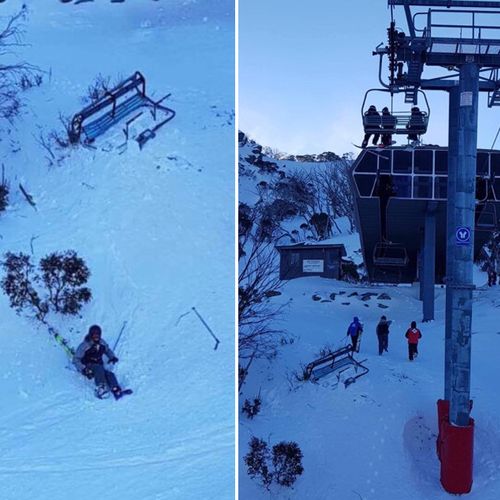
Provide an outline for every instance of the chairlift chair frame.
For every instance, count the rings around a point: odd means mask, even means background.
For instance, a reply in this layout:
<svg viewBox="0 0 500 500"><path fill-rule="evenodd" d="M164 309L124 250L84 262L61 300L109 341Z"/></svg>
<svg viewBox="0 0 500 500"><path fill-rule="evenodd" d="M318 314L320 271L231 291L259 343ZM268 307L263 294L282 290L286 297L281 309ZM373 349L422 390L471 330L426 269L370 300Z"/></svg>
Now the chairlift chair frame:
<svg viewBox="0 0 500 500"><path fill-rule="evenodd" d="M380 110L377 110L381 116L365 115L369 107L367 100L370 93L377 92L389 93L392 96L394 92L389 89L372 88L366 91L361 108L361 115L365 133L374 134L390 134L403 135L414 134L419 136L426 133L430 116L430 107L426 95L421 89L417 92L422 95L426 110L420 110L422 114L422 125L418 127L407 128L411 118L411 111L393 111L391 106L391 117L383 117Z"/></svg>
<svg viewBox="0 0 500 500"><path fill-rule="evenodd" d="M375 244L373 251L373 262L375 266L400 267L406 267L409 263L409 257L405 246L399 243L385 242L379 242ZM399 256L387 256L388 251L394 251L400 254Z"/></svg>

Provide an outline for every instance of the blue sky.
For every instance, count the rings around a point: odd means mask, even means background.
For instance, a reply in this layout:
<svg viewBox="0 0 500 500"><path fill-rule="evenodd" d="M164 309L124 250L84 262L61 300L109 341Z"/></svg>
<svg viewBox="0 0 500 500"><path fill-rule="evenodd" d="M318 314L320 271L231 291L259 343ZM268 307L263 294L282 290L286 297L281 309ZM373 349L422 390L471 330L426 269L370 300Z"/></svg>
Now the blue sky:
<svg viewBox="0 0 500 500"><path fill-rule="evenodd" d="M390 11L385 0L351 0L347 2L330 0L239 0L239 128L260 143L290 153L316 153L328 150L341 154L350 151L357 151L351 143L360 144L362 139L361 106L366 90L378 87L378 57L370 55L378 44L387 40L386 30L390 22ZM423 140L427 143L447 145L448 93L434 91L427 94L431 110L429 130ZM480 95L478 147L490 148L500 125L500 107L486 108L486 94ZM396 25L404 31L408 32L402 7L396 7L395 12ZM395 110L407 110L401 97L395 97ZM405 136L398 136L398 143L405 142ZM495 144L500 149L500 137ZM439 75L449 74L443 69ZM500 14L494 18L500 20Z"/></svg>

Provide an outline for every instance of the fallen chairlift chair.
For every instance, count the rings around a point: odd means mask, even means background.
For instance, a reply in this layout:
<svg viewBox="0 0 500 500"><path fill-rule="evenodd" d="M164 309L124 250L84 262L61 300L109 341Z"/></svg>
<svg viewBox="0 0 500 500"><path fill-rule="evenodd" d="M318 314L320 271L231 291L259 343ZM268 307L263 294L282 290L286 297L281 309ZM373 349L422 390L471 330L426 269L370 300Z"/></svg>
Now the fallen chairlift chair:
<svg viewBox="0 0 500 500"><path fill-rule="evenodd" d="M175 117L175 111L160 103L170 95L168 95L157 101L154 101L146 95L144 75L137 71L114 88L106 92L104 96L82 110L73 117L70 130L70 138L73 143L79 142L82 132L86 135L85 143L90 143L114 125L141 107L148 107L155 121L159 110L164 113L165 117L162 121L158 122L152 130L148 129L139 135L138 141L141 147L145 141L141 141L141 136L154 137L156 130ZM85 123L87 119L93 117L101 111L105 111L91 122ZM140 114L133 118L137 118Z"/></svg>
<svg viewBox="0 0 500 500"><path fill-rule="evenodd" d="M409 262L408 254L404 245L398 243L386 242L379 242L375 244L373 252L373 262L375 266L383 266L406 267Z"/></svg>
<svg viewBox="0 0 500 500"><path fill-rule="evenodd" d="M413 134L420 135L426 133L430 114L430 110L426 95L422 90L417 91L423 95L423 99L425 103L426 110L420 110L422 113L421 119L409 129L408 127L412 115L411 110L407 111L398 111L391 112L391 116L382 117L381 109L376 109L380 116L368 115L364 115L372 103L367 104L367 98L370 93L375 92L381 92L390 93L390 89L369 89L365 94L361 109L362 120L365 133L376 134L399 134L404 135Z"/></svg>
<svg viewBox="0 0 500 500"><path fill-rule="evenodd" d="M304 379L315 381L334 372L338 372L338 378L337 385L340 378L340 373L346 370L350 367L354 367L355 371L362 370L356 376L350 377L344 381L345 388L359 378L369 372L369 369L360 362L354 359L352 349L352 345L348 345L310 363L306 367L304 371Z"/></svg>

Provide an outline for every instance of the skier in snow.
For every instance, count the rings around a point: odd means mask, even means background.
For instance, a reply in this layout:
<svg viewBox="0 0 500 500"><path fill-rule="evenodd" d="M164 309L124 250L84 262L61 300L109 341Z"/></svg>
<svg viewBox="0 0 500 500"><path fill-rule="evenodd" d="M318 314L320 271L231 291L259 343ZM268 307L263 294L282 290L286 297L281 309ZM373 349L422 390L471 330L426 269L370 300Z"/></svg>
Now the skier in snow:
<svg viewBox="0 0 500 500"><path fill-rule="evenodd" d="M102 338L102 329L97 325L92 325L89 329L88 333L85 337L83 342L79 345L73 358L73 362L78 370L89 379L94 378L96 386L96 397L103 398L110 389L117 400L122 396L122 391L113 372L105 369L103 362L103 357L105 354L110 364L115 364L118 359L108 345Z"/></svg>
<svg viewBox="0 0 500 500"><path fill-rule="evenodd" d="M383 351L388 352L388 341L389 327L392 322L387 320L386 316L383 315L377 325L376 330L378 341L379 355L382 355Z"/></svg>
<svg viewBox="0 0 500 500"><path fill-rule="evenodd" d="M371 105L367 111L365 112L365 116L380 117L379 113L374 105ZM365 135L362 144L362 148L366 148L367 146L372 133L365 133ZM378 142L380 135L380 133L374 133L373 135L373 139L372 144L376 146Z"/></svg>
<svg viewBox="0 0 500 500"><path fill-rule="evenodd" d="M354 317L348 328L347 333L351 337L352 349L353 352L359 352L360 344L359 346L361 333L363 332L363 326L359 321L359 317Z"/></svg>
<svg viewBox="0 0 500 500"><path fill-rule="evenodd" d="M406 332L405 336L408 340L408 344L409 360L412 361L418 354L418 342L422 335L420 331L416 326L416 322L412 320L411 326Z"/></svg>

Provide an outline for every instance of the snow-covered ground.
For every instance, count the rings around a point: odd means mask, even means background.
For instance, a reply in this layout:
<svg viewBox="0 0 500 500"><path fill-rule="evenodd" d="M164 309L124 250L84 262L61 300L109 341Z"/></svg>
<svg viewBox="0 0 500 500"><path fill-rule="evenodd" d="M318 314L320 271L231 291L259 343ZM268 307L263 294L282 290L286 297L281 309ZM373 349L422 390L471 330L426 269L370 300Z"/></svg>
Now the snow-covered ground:
<svg viewBox="0 0 500 500"><path fill-rule="evenodd" d="M0 496L1 500L106 498L110 500L219 499L234 498L234 145L234 6L231 0L144 2L63 4L54 0L28 1L30 12L26 25L26 47L18 49L19 57L46 70L42 86L25 91L26 106L13 126L2 123L0 154L11 189L10 206L0 216L0 251L27 252L36 261L50 252L73 249L88 263L93 300L81 312L81 317L50 318L51 323L76 347L91 324L102 325L104 338L113 344L125 320L126 324L117 352L120 361L115 370L122 385L133 387L135 394L120 401L95 399L91 383L67 368L68 358L43 327L15 314L4 295L0 295L2 357L0 419ZM49 167L48 152L39 144L39 136L61 126L57 115L72 115L83 107L82 97L97 75L126 77L138 69L146 76L148 93L157 99L171 92L166 104L178 113L140 152L132 141L122 155L116 147L124 141L120 125L95 141L95 149L74 149L58 164ZM191 309L194 305L221 342L216 352L210 334ZM0 15L8 15L21 6L21 1L2 4ZM34 198L36 210L27 203L17 186L21 183Z"/></svg>
<svg viewBox="0 0 500 500"><path fill-rule="evenodd" d="M282 295L271 299L277 304L289 303L277 326L293 337L295 342L283 346L276 360L254 362L240 396L240 403L261 394L262 410L252 421L240 412L239 436L240 474L240 500L259 498L308 499L420 500L449 498L439 483L440 464L436 456L437 415L436 400L443 397L444 377L444 340L445 288L436 287L436 321L421 324L422 306L418 298L418 286L359 286L311 276L286 282ZM470 499L491 500L500 498L500 406L497 387L500 332L498 325L500 302L500 287L486 289L482 287L475 292L472 332L472 370L471 393L474 404L472 415L475 419L474 481ZM280 441L296 441L302 449L304 472L292 489L273 489L269 494L248 477L243 459L252 435L274 444ZM341 382L335 390L337 378L334 374L319 380L319 384L295 381L293 374L316 358L322 347L338 348L347 344L346 331L353 316L359 316L365 327L357 360L364 360L370 372L346 388ZM419 345L419 356L413 363L408 360L405 332L414 319L424 335ZM392 320L389 338L389 352L379 357L375 327L382 313ZM376 295L366 302L359 298L365 292L388 293L392 300L378 300ZM476 272L476 285L484 285L485 273ZM314 294L321 296L320 302L312 299Z"/></svg>
<svg viewBox="0 0 500 500"><path fill-rule="evenodd" d="M281 290L282 294L269 299L275 307L284 306L281 314L270 326L282 330L284 339L274 360L253 360L239 397L239 500L261 499L368 500L421 500L450 498L440 485L440 464L436 454L437 420L437 400L444 397L445 288L436 286L435 321L421 324L422 312L418 286L374 286L349 283L317 277L308 277L287 281ZM485 285L488 277L476 267L474 273L475 290L472 329L472 369L471 394L474 404L471 416L475 419L474 478L472 492L466 497L474 500L495 500L500 498L500 405L497 386L500 345L500 286L488 289ZM270 447L282 441L298 443L303 453L304 471L292 488L272 486L269 492L249 477L244 459L252 436L265 440ZM315 383L296 380L307 364L320 357L320 351L326 348L335 350L348 344L347 327L355 315L365 324L360 353L355 355L370 371L346 387L341 381L357 374L351 369L340 375L331 374ZM240 200L252 207L259 199L262 181L270 184L284 174L302 169L312 171L319 164L277 160L264 156L260 160L276 163L275 167L254 161L259 146L249 141L240 145ZM359 234L349 232L346 218L338 219L332 242L345 244L349 258L359 264ZM423 333L417 360L409 362L405 333L414 319ZM379 356L376 326L382 314L392 321L389 337L389 352ZM250 420L241 409L246 399L252 402L260 394L262 402L260 413ZM295 217L281 223L288 229L299 224ZM390 295L390 301L378 297L384 293Z"/></svg>

